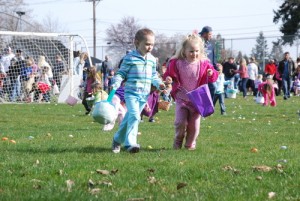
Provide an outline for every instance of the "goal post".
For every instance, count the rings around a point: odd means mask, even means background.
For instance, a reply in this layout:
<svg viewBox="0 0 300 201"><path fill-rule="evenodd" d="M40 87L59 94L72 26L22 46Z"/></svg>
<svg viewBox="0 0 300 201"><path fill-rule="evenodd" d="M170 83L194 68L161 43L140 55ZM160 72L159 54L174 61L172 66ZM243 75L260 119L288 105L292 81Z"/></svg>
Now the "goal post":
<svg viewBox="0 0 300 201"><path fill-rule="evenodd" d="M49 102L57 101L64 104L69 95L78 98L77 95L82 77L75 72L73 63L74 59L74 52L80 49L84 48L89 56L88 57L90 64L92 64L88 47L85 39L81 36L77 34L61 33L48 33L26 32L22 32L0 31L0 103ZM43 90L41 83L45 83L50 86ZM78 49L78 43L82 47ZM59 90L59 94L55 88Z"/></svg>

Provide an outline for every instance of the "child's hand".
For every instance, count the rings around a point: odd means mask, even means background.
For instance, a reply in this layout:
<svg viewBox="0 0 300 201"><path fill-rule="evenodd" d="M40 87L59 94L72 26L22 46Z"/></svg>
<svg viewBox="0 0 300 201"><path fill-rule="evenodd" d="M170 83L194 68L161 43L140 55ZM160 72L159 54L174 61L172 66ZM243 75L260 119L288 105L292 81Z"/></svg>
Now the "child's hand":
<svg viewBox="0 0 300 201"><path fill-rule="evenodd" d="M166 87L164 83L161 83L159 86L160 90L164 90Z"/></svg>
<svg viewBox="0 0 300 201"><path fill-rule="evenodd" d="M207 72L207 74L209 77L213 75L213 70L212 69L208 69Z"/></svg>
<svg viewBox="0 0 300 201"><path fill-rule="evenodd" d="M167 84L171 84L173 81L171 77L169 76L167 76L165 80L165 81Z"/></svg>
<svg viewBox="0 0 300 201"><path fill-rule="evenodd" d="M151 108L150 108L148 103L147 102L144 108L145 111L147 112L151 112Z"/></svg>

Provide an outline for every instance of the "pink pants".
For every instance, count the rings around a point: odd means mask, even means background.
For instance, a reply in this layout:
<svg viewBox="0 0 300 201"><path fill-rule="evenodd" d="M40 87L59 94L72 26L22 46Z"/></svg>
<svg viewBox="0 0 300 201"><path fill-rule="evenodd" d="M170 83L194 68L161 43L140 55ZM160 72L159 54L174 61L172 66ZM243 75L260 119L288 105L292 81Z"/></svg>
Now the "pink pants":
<svg viewBox="0 0 300 201"><path fill-rule="evenodd" d="M182 99L178 99L176 100L175 121L175 137L173 147L175 149L180 149L182 146L184 139L185 141L185 148L190 149L195 149L196 147L196 141L198 136L200 132L200 122L201 118L200 114L196 112L194 108L190 105L192 103L187 103L181 100Z"/></svg>
<svg viewBox="0 0 300 201"><path fill-rule="evenodd" d="M262 94L264 98L264 101L263 105L266 106L267 106L270 101L270 105L274 107L277 105L275 97L275 93L274 88L271 93L271 95L269 95L266 91L262 90Z"/></svg>

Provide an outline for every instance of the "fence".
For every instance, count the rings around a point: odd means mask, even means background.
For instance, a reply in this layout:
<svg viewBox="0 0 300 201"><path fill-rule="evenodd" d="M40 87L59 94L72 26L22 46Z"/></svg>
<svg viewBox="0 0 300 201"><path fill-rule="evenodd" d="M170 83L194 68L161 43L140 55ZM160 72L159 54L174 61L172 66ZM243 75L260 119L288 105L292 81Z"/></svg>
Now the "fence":
<svg viewBox="0 0 300 201"><path fill-rule="evenodd" d="M55 100L61 103L67 99L68 95L77 94L80 78L75 72L73 66L73 54L74 44L78 41L83 42L88 52L87 45L85 39L79 35L59 33L42 33L20 32L12 32L0 31L0 49L2 50L0 62L1 67L0 72L0 103L9 102L9 103L16 102L49 102ZM39 88L41 82L47 84L50 88L46 90ZM55 85L57 85L60 92L57 96L53 91Z"/></svg>

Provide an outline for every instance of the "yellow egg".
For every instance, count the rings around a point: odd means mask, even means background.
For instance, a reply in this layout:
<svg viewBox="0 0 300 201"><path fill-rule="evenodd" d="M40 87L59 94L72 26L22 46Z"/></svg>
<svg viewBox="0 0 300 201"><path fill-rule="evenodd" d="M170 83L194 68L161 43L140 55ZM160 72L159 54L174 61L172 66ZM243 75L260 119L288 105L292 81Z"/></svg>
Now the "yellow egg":
<svg viewBox="0 0 300 201"><path fill-rule="evenodd" d="M11 143L16 144L16 141L14 140L10 140Z"/></svg>
<svg viewBox="0 0 300 201"><path fill-rule="evenodd" d="M256 148L251 148L251 152L253 153L257 153L258 151L258 149Z"/></svg>

